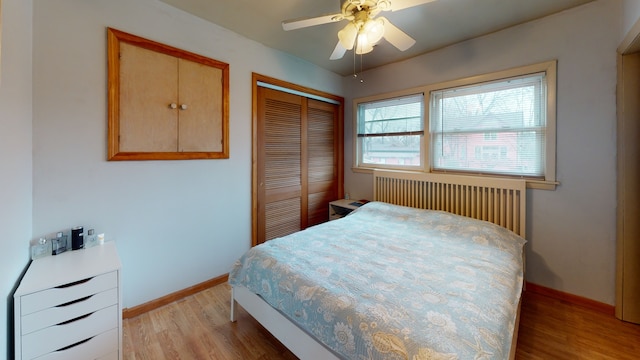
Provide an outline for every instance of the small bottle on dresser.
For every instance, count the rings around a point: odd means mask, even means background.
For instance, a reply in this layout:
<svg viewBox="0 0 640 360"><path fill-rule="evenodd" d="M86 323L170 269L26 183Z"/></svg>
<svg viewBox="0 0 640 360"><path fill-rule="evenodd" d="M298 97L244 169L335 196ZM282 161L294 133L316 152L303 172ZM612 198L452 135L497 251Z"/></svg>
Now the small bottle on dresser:
<svg viewBox="0 0 640 360"><path fill-rule="evenodd" d="M94 229L90 229L87 231L87 235L85 241L85 248L93 247L94 246L98 245L98 241L97 236L95 233Z"/></svg>
<svg viewBox="0 0 640 360"><path fill-rule="evenodd" d="M56 234L56 238L52 239L52 255L57 255L67 251L67 235L64 235L63 232L59 232Z"/></svg>
<svg viewBox="0 0 640 360"><path fill-rule="evenodd" d="M33 260L44 257L52 255L52 249L51 244L52 242L43 237L38 240L38 242L31 246L31 259Z"/></svg>

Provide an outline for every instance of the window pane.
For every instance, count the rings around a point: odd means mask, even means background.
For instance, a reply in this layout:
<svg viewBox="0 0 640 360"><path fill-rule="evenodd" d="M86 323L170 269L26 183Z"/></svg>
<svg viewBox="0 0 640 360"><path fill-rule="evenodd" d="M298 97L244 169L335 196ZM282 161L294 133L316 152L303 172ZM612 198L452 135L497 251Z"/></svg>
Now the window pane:
<svg viewBox="0 0 640 360"><path fill-rule="evenodd" d="M358 128L357 136L359 159L359 164L366 165L382 165L404 167L422 167L421 145L424 134L424 113L423 108L424 94L413 95L358 104L358 116L357 120Z"/></svg>
<svg viewBox="0 0 640 360"><path fill-rule="evenodd" d="M526 76L432 92L431 97L430 127L432 142L432 164L434 169L445 170L453 170L540 177L544 176L546 109L546 90L545 73Z"/></svg>
<svg viewBox="0 0 640 360"><path fill-rule="evenodd" d="M421 131L423 130L423 94L359 104L358 107L358 135L378 134L399 133Z"/></svg>
<svg viewBox="0 0 640 360"><path fill-rule="evenodd" d="M420 166L421 135L407 135L405 136L392 136L370 137L360 138L362 153L362 164L378 164L408 166Z"/></svg>
<svg viewBox="0 0 640 360"><path fill-rule="evenodd" d="M544 130L537 131L509 132L492 133L495 137L489 136L485 133L439 134L435 135L433 144L434 168L444 170L458 170L482 173L491 173L509 175L520 175L536 177L544 175L544 165L541 160L545 158L544 149Z"/></svg>

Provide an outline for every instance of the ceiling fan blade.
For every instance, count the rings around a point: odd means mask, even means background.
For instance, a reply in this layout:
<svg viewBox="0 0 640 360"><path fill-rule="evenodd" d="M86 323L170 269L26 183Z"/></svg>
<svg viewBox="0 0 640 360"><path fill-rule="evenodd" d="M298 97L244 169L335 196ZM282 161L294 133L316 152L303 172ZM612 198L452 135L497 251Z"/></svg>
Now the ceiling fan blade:
<svg viewBox="0 0 640 360"><path fill-rule="evenodd" d="M391 23L384 17L381 17L378 19L382 19L384 23L384 33L383 37L390 43L401 51L405 51L415 44L416 41L408 35Z"/></svg>
<svg viewBox="0 0 640 360"><path fill-rule="evenodd" d="M334 49L334 50L330 57L330 60L337 60L342 58L346 52L347 50L341 43L339 40Z"/></svg>
<svg viewBox="0 0 640 360"><path fill-rule="evenodd" d="M290 20L286 20L282 22L282 26L285 31L293 30L301 28L319 25L343 20L343 14L331 14L315 17L294 19Z"/></svg>
<svg viewBox="0 0 640 360"><path fill-rule="evenodd" d="M388 10L392 11L396 11L401 10L412 7L436 1L437 0L391 0L391 5L389 9Z"/></svg>

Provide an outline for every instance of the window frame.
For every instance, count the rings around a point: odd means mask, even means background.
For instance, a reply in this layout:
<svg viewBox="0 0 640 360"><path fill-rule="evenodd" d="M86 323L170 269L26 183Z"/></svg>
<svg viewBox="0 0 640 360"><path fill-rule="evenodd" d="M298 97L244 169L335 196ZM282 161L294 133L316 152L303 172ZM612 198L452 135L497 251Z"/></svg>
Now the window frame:
<svg viewBox="0 0 640 360"><path fill-rule="evenodd" d="M425 120L427 112L426 108L428 105L428 96L422 91L415 91L413 89L406 90L389 94L384 94L363 98L358 101L354 101L354 156L354 162L357 168L370 170L379 169L387 169L413 171L423 171L426 165L425 159L422 155L424 151L425 142L428 135L428 129L423 127L428 124ZM365 103L369 103L394 99L422 95L422 114L423 128L419 147L421 155L421 162L419 166L411 165L402 165L394 164L390 165L384 164L365 164L362 162L361 139L363 142L366 136L360 138L358 133L359 129L358 125L359 105Z"/></svg>
<svg viewBox="0 0 640 360"><path fill-rule="evenodd" d="M437 173L455 173L451 171L434 170L431 152L430 115L431 105L430 100L432 92L456 87L467 86L539 73L545 72L547 85L546 94L546 131L544 169L544 179L538 179L529 178L523 175L508 175L484 174L465 172L454 172L462 175L501 178L521 178L526 180L528 188L549 190L553 190L559 184L556 180L556 109L557 75L557 60L543 62L480 75L432 84L394 92L353 99L353 171L369 173L378 168ZM411 167L392 165L362 164L360 148L360 142L358 136L358 106L363 103L371 102L418 94L423 93L423 128L425 132L420 145L422 166L416 167Z"/></svg>

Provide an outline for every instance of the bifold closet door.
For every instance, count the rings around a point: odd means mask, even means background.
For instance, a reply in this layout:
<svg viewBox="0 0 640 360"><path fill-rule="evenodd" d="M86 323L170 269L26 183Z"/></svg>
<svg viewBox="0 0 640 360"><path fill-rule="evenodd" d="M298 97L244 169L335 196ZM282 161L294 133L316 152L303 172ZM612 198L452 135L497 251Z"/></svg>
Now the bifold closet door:
<svg viewBox="0 0 640 360"><path fill-rule="evenodd" d="M256 194L257 198L256 215L256 240L257 244L301 230L313 225L328 221L328 203L339 198L339 176L341 140L339 113L340 109L338 105L259 86L257 99L256 156Z"/></svg>
<svg viewBox="0 0 640 360"><path fill-rule="evenodd" d="M302 189L303 185L302 170L302 159L303 123L306 99L300 96L260 87L258 91L258 125L257 130L258 162L257 166L258 226L258 244L282 236L301 230L303 226L302 219L306 218L306 210L303 218Z"/></svg>
<svg viewBox="0 0 640 360"><path fill-rule="evenodd" d="M338 187L339 146L338 142L340 138L338 135L339 117L338 113L339 109L337 105L308 98L307 105L307 136L306 146L307 160L306 164L307 186L307 226L315 225L329 220L328 203L339 198Z"/></svg>

